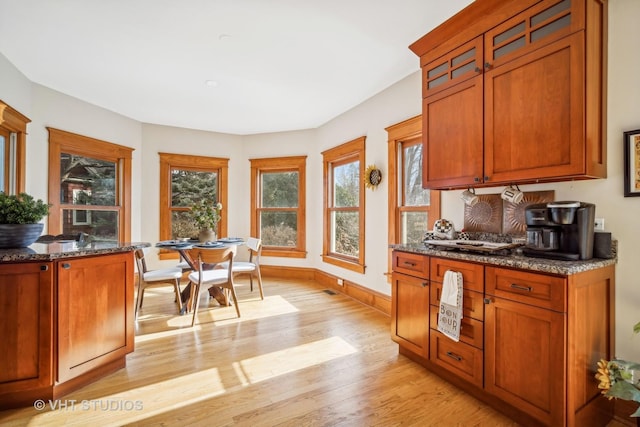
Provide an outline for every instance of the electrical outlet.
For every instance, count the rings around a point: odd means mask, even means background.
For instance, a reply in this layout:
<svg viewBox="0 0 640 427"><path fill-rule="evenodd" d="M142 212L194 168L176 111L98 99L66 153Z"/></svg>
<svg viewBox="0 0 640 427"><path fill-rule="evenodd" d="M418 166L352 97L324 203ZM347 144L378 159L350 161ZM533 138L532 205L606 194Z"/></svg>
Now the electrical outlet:
<svg viewBox="0 0 640 427"><path fill-rule="evenodd" d="M604 231L605 227L605 219L603 218L595 218L594 229L596 231Z"/></svg>
<svg viewBox="0 0 640 427"><path fill-rule="evenodd" d="M339 286L343 286L344 284L343 279L339 278L337 279L337 283Z"/></svg>

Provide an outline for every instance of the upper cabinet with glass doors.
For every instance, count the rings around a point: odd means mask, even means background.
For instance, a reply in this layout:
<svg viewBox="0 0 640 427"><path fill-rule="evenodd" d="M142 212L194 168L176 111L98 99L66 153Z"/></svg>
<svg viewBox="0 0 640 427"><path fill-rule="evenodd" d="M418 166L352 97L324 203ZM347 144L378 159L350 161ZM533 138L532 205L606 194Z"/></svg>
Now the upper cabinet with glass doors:
<svg viewBox="0 0 640 427"><path fill-rule="evenodd" d="M470 186L493 186L502 184L606 177L605 101L604 96L606 57L606 3L602 0L478 0L409 47L420 57L422 73L424 156L423 186L430 188L462 188Z"/></svg>

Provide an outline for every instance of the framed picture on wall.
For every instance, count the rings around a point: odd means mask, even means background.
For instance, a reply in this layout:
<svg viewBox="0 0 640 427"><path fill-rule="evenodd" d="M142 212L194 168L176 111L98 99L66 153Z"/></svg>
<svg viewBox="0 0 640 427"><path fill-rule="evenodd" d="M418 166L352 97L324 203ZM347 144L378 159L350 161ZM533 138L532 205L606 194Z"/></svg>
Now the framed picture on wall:
<svg viewBox="0 0 640 427"><path fill-rule="evenodd" d="M640 196L640 129L636 130L624 132L624 197L635 197Z"/></svg>

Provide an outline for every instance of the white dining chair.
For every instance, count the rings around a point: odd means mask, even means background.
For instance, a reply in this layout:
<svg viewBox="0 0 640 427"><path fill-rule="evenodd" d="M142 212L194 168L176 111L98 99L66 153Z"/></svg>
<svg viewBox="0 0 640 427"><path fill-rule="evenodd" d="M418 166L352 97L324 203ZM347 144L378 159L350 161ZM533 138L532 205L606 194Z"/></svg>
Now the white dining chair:
<svg viewBox="0 0 640 427"><path fill-rule="evenodd" d="M261 299L264 299L263 289L260 268L260 258L262 247L261 239L249 237L246 242L246 246L249 251L249 261L234 261L232 271L235 277L244 274L249 274L250 286L250 290L253 291L254 285L253 279L255 278L257 282Z"/></svg>
<svg viewBox="0 0 640 427"><path fill-rule="evenodd" d="M168 268L164 269L148 270L146 265L144 249L138 249L134 252L138 274L138 289L135 308L135 319L137 320L138 314L138 310L142 307L145 289L149 287L173 285L179 314L182 310L182 302L179 284L183 274L182 270L178 268Z"/></svg>
<svg viewBox="0 0 640 427"><path fill-rule="evenodd" d="M234 285L232 270L234 263L234 259L236 248L235 244L227 247L213 248L196 248L188 250L188 256L193 262L196 268L188 277L191 284L190 308L193 313L192 324L194 327L199 305L200 292L207 291L212 286L216 286L228 291L231 295L236 312L238 317L240 317L240 311Z"/></svg>

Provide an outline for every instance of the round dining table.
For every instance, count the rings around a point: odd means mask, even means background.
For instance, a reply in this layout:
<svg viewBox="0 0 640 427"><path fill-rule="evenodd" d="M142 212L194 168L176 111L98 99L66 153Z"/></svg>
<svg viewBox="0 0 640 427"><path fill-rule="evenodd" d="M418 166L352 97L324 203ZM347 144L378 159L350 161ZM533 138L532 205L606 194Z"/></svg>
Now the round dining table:
<svg viewBox="0 0 640 427"><path fill-rule="evenodd" d="M157 242L155 246L160 249L172 250L178 252L183 260L184 259L193 271L197 271L196 260L191 259L189 255L189 250L195 248L216 248L227 247L231 245L239 246L245 244L244 239L240 238L229 237L219 239L213 242L207 242L203 243L193 239L185 240L169 240ZM209 287L209 294L222 306L231 306L231 301L223 290L216 286ZM192 305L191 284L190 280L186 287L181 292L181 297L183 304L181 314L186 314ZM216 265L207 265L207 269L213 269ZM192 296L196 298L199 296Z"/></svg>

